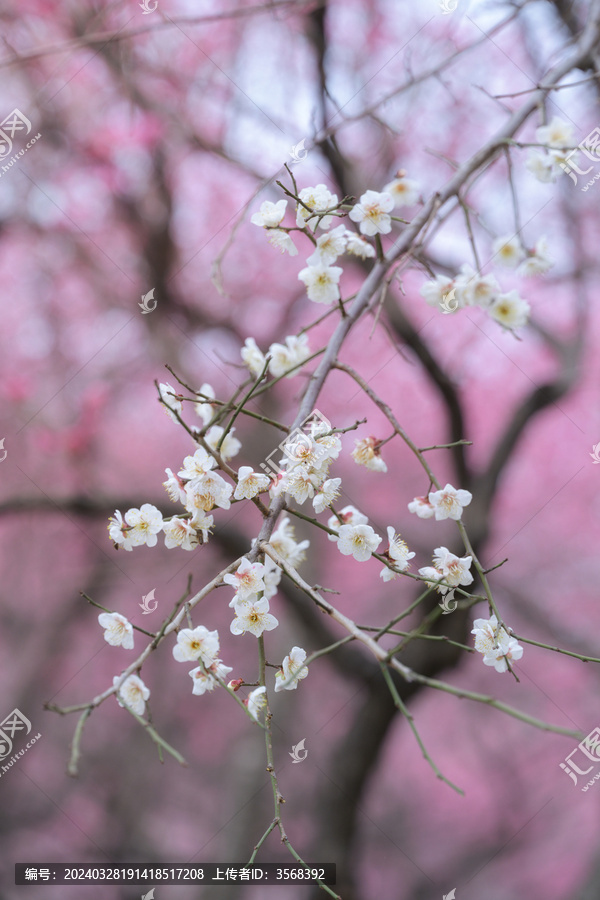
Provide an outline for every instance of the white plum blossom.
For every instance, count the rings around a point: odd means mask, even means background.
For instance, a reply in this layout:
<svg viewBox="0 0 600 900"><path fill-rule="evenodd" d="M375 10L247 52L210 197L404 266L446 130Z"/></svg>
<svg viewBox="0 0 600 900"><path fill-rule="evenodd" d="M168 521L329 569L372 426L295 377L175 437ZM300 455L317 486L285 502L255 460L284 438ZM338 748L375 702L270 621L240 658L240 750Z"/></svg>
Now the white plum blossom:
<svg viewBox="0 0 600 900"><path fill-rule="evenodd" d="M337 546L339 551L344 555L352 555L354 559L361 562L367 561L376 550L382 540L381 536L377 535L372 527L366 524L358 525L345 524L341 526L338 533Z"/></svg>
<svg viewBox="0 0 600 900"><path fill-rule="evenodd" d="M180 396L174 388L168 383L159 383L159 394L161 399L165 405L161 404L164 411L174 422L178 421L174 413L181 414L183 408Z"/></svg>
<svg viewBox="0 0 600 900"><path fill-rule="evenodd" d="M235 500L250 499L262 492L268 490L270 483L270 478L266 475L255 472L250 466L242 466L238 471L238 481L233 496Z"/></svg>
<svg viewBox="0 0 600 900"><path fill-rule="evenodd" d="M456 278L454 284L456 290L455 299L458 304L459 308L476 305L486 308L500 291L500 286L494 275L482 275L467 264L462 264L460 273Z"/></svg>
<svg viewBox="0 0 600 900"><path fill-rule="evenodd" d="M243 557L238 567L234 573L229 573L223 576L223 582L234 587L238 600L244 600L253 594L257 594L265 589L264 580L265 568L262 563L250 563L247 557Z"/></svg>
<svg viewBox="0 0 600 900"><path fill-rule="evenodd" d="M207 425L213 416L216 408L209 401L201 400L193 404L196 412L196 413L202 420L204 425ZM198 392L199 394L212 399L216 397L214 389L209 383L203 383Z"/></svg>
<svg viewBox="0 0 600 900"><path fill-rule="evenodd" d="M216 463L214 459L203 447L199 447L195 452L193 456L185 456L183 463L183 467L178 473L179 477L188 481L193 487L196 481L201 481L208 472L213 469Z"/></svg>
<svg viewBox="0 0 600 900"><path fill-rule="evenodd" d="M445 581L454 587L459 586L467 586L473 583L473 576L470 571L470 568L472 560L472 556L459 557L452 553L445 547L439 547L434 550L433 560L435 568L439 571L443 573ZM446 591L442 589L442 594Z"/></svg>
<svg viewBox="0 0 600 900"><path fill-rule="evenodd" d="M451 484L447 484L443 489L429 493L428 499L433 508L435 517L437 521L444 520L449 518L457 521L461 519L463 508L470 504L473 495L468 491L455 489Z"/></svg>
<svg viewBox="0 0 600 900"><path fill-rule="evenodd" d="M99 624L105 629L103 637L106 642L112 646L121 646L125 649L133 649L134 645L133 628L127 618L117 613L101 613L98 617Z"/></svg>
<svg viewBox="0 0 600 900"><path fill-rule="evenodd" d="M169 550L179 546L184 550L191 551L195 549L199 543L197 531L189 519L173 516L170 521L164 523L163 528L165 536L165 545Z"/></svg>
<svg viewBox="0 0 600 900"><path fill-rule="evenodd" d="M481 618L474 621L474 626L471 633L475 635L474 645L476 650L482 654L484 664L495 668L497 672L502 673L508 671L508 663L521 658L523 654L523 648L503 627L499 627L498 619L494 613L488 620Z"/></svg>
<svg viewBox="0 0 600 900"><path fill-rule="evenodd" d="M277 670L275 674L275 693L284 690L296 690L299 680L303 680L308 674L308 667L303 667L307 654L301 647L294 646L290 652L283 660L281 669Z"/></svg>
<svg viewBox="0 0 600 900"><path fill-rule="evenodd" d="M120 511L116 510L114 516L109 518L109 522L108 526L109 536L113 543L121 547L127 551L131 551L133 547L138 545L131 534L131 526L124 521Z"/></svg>
<svg viewBox="0 0 600 900"><path fill-rule="evenodd" d="M444 299L454 287L454 280L445 276L438 274L434 280L426 282L420 289L419 293L424 298L428 305L433 306L441 306Z"/></svg>
<svg viewBox="0 0 600 900"><path fill-rule="evenodd" d="M340 526L345 524L356 525L366 525L368 522L368 517L360 512L353 505L348 505L339 512L339 517L342 521L341 524L336 515L331 516L327 523L329 529L337 533L334 535L328 535L329 541L337 541Z"/></svg>
<svg viewBox="0 0 600 900"><path fill-rule="evenodd" d="M229 431L218 451L225 462L238 454L242 446L240 441L233 436L235 429L233 426ZM217 447L225 429L220 426L214 425L208 431L205 438L206 442L213 450L217 451Z"/></svg>
<svg viewBox="0 0 600 900"><path fill-rule="evenodd" d="M394 199L390 193L368 190L361 196L359 201L352 209L349 214L350 219L358 223L361 233L368 236L372 236L376 234L388 234L391 230L391 218L389 214L394 208Z"/></svg>
<svg viewBox="0 0 600 900"><path fill-rule="evenodd" d="M555 263L548 250L548 242L546 237L542 235L537 242L533 250L528 256L520 265L518 269L518 274L527 277L543 274L553 267Z"/></svg>
<svg viewBox="0 0 600 900"><path fill-rule="evenodd" d="M337 478L327 479L318 489L312 501L316 513L321 513L333 503L335 499L339 496L341 483L341 478Z"/></svg>
<svg viewBox="0 0 600 900"><path fill-rule="evenodd" d="M343 271L340 267L319 264L307 266L298 273L298 278L306 285L308 298L314 302L326 304L332 304L340 298L338 283Z"/></svg>
<svg viewBox="0 0 600 900"><path fill-rule="evenodd" d="M261 227L272 228L276 228L281 222L285 215L288 200L282 199L274 203L266 200L262 203L258 212L253 214L250 219L251 223Z"/></svg>
<svg viewBox="0 0 600 900"><path fill-rule="evenodd" d="M278 229L273 229L268 232L268 239L271 244L282 253L286 252L292 257L298 255L298 251L290 235L285 231Z"/></svg>
<svg viewBox="0 0 600 900"><path fill-rule="evenodd" d="M521 263L525 256L525 252L518 235L512 235L508 234L500 237L495 240L492 245L492 251L495 263L510 268L515 268Z"/></svg>
<svg viewBox="0 0 600 900"><path fill-rule="evenodd" d="M573 146L573 126L555 115L549 124L541 126L536 129L536 138L538 143L545 144L554 149L565 149Z"/></svg>
<svg viewBox="0 0 600 900"><path fill-rule="evenodd" d="M427 519L433 517L435 512L434 508L426 497L416 497L407 505L410 512L415 514L420 518Z"/></svg>
<svg viewBox="0 0 600 900"><path fill-rule="evenodd" d="M306 558L305 550L310 546L310 540L304 540L298 543L295 539L295 534L294 527L290 522L290 517L284 516L271 536L269 543L282 558L286 562L291 566L296 569L301 562Z"/></svg>
<svg viewBox="0 0 600 900"><path fill-rule="evenodd" d="M545 183L556 182L558 177L563 172L552 154L536 149L530 149L525 165L528 170L533 174L538 181Z"/></svg>
<svg viewBox="0 0 600 900"><path fill-rule="evenodd" d="M204 510L198 509L200 510L196 510L190 521L196 532L201 532L204 544L208 541L209 533L214 524L214 518L212 515L208 515Z"/></svg>
<svg viewBox="0 0 600 900"><path fill-rule="evenodd" d="M145 543L150 547L155 546L157 542L157 534L162 530L163 524L163 518L161 513L156 507L151 504L145 503L139 509L135 508L129 509L125 514L124 520L131 529L126 533L133 546L139 546Z"/></svg>
<svg viewBox="0 0 600 900"><path fill-rule="evenodd" d="M218 630L209 631L205 626L198 626L193 629L186 628L179 631L177 635L177 642L173 649L173 657L180 662L184 662L201 660L205 666L210 666L218 656L220 646Z"/></svg>
<svg viewBox="0 0 600 900"><path fill-rule="evenodd" d="M387 472L387 465L379 454L379 440L373 436L367 438L355 440L355 448L351 454L355 462L373 471Z"/></svg>
<svg viewBox="0 0 600 900"><path fill-rule="evenodd" d="M279 584L283 573L282 570L270 557L266 556L265 559L265 572L264 579L265 585L264 596L268 601L275 596Z"/></svg>
<svg viewBox="0 0 600 900"><path fill-rule="evenodd" d="M322 230L328 230L334 217L330 215L319 218L314 213L323 213L328 209L332 209L338 205L338 196L329 191L324 184L319 184L314 187L303 188L297 195L304 205L298 204L296 211L296 224L298 228L308 227L315 233L317 223Z"/></svg>
<svg viewBox="0 0 600 900"><path fill-rule="evenodd" d="M211 665L207 667L196 667L188 673L193 680L193 685L192 694L201 696L208 691L213 691L218 684L217 678L224 682L226 676L234 669L223 664L220 659L215 659Z"/></svg>
<svg viewBox="0 0 600 900"><path fill-rule="evenodd" d="M315 251L306 259L309 266L319 265L330 266L336 261L337 257L343 254L346 248L347 241L346 237L347 231L344 225L340 225L317 239L317 243Z"/></svg>
<svg viewBox="0 0 600 900"><path fill-rule="evenodd" d="M473 583L473 577L470 570L472 560L471 556L461 558L451 553L446 547L439 547L434 550L433 560L434 566L423 567L418 570L420 575L428 582L435 586L436 591L442 595L446 594L451 587L467 586ZM444 584L437 584L441 579Z"/></svg>
<svg viewBox="0 0 600 900"><path fill-rule="evenodd" d="M248 368L250 372L254 377L258 377L263 370L266 362L266 357L259 349L253 336L246 338L244 346L241 350L241 356L244 363Z"/></svg>
<svg viewBox="0 0 600 900"><path fill-rule="evenodd" d="M185 505L186 500L185 481L179 476L174 474L170 468L166 468L167 480L163 484L167 492L170 499L174 502L180 502Z"/></svg>
<svg viewBox="0 0 600 900"><path fill-rule="evenodd" d="M260 599L253 599L249 601L236 603L235 608L236 616L231 623L230 628L231 633L235 635L241 635L247 632L251 633L257 638L261 636L264 631L271 631L279 625L278 621L273 615L269 613L269 601L265 598Z"/></svg>
<svg viewBox="0 0 600 900"><path fill-rule="evenodd" d="M290 335L285 338L285 345L280 343L274 343L269 347L268 354L270 356L269 371L275 378L284 375L289 378L299 373L296 368L306 361L311 355L308 336L304 334L299 336Z"/></svg>
<svg viewBox="0 0 600 900"><path fill-rule="evenodd" d="M230 499L234 488L228 483L216 472L209 471L200 479L195 479L186 486L186 508L195 517L200 511L209 512L216 506L225 509L230 509Z"/></svg>
<svg viewBox="0 0 600 900"><path fill-rule="evenodd" d="M403 173L399 173L396 178L384 186L384 191L390 194L394 200L394 206L397 208L404 206L409 206L418 202L419 198L419 186L417 182L405 177Z"/></svg>
<svg viewBox="0 0 600 900"><path fill-rule="evenodd" d="M362 259L371 258L375 257L375 248L362 237L354 232L347 229L346 234L347 245L346 250L347 254L356 256Z"/></svg>
<svg viewBox="0 0 600 900"><path fill-rule="evenodd" d="M308 466L302 465L295 465L290 471L285 473L284 477L281 483L281 491L290 494L301 505L309 498L313 498L315 489L318 485L318 476Z"/></svg>
<svg viewBox="0 0 600 900"><path fill-rule="evenodd" d="M121 707L128 707L137 715L142 716L145 710L145 703L150 695L150 691L141 679L137 675L131 674L120 686L116 693L116 697L118 702ZM113 679L113 687L118 684L122 676L115 676Z"/></svg>
<svg viewBox="0 0 600 900"><path fill-rule="evenodd" d="M531 308L528 302L520 297L517 290L512 290L509 292L498 295L490 306L488 310L490 316L507 330L513 330L527 324Z"/></svg>
<svg viewBox="0 0 600 900"><path fill-rule="evenodd" d="M410 552L406 543L394 530L392 526L387 526L388 545L389 543L388 554L393 561L396 569L402 571L406 571L410 566L409 561L415 556L415 552Z"/></svg>
<svg viewBox="0 0 600 900"><path fill-rule="evenodd" d="M266 695L266 686L261 686L252 691L244 702L249 712L256 721L258 721L258 715L261 709L263 709L266 705L267 700Z"/></svg>

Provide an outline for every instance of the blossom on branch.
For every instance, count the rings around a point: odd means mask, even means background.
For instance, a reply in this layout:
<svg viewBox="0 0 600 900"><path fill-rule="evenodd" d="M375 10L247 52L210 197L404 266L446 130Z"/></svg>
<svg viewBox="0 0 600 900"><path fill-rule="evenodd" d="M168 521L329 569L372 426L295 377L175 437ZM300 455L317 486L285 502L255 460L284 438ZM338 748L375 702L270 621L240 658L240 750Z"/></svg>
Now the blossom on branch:
<svg viewBox="0 0 600 900"><path fill-rule="evenodd" d="M193 685L192 694L201 696L207 691L211 692L219 683L216 679L224 681L226 677L234 668L224 665L220 659L215 659L210 666L204 667L200 666L195 668L188 673L193 680Z"/></svg>
<svg viewBox="0 0 600 900"><path fill-rule="evenodd" d="M259 349L253 336L246 338L244 346L241 350L241 356L244 363L248 368L251 374L256 378L260 375L264 368L266 361L266 357Z"/></svg>
<svg viewBox="0 0 600 900"><path fill-rule="evenodd" d="M404 173L400 172L396 178L384 186L384 191L390 194L394 201L395 208L412 205L418 202L419 198L419 186L417 182L405 177Z"/></svg>
<svg viewBox="0 0 600 900"><path fill-rule="evenodd" d="M242 446L240 441L233 436L235 428L231 427L220 448L219 452L223 460L227 461L238 454ZM222 426L213 425L206 434L205 439L207 443L213 450L217 451L218 444L225 430Z"/></svg>
<svg viewBox="0 0 600 900"><path fill-rule="evenodd" d="M275 672L275 693L284 690L296 690L299 680L303 680L308 674L308 668L304 666L307 654L301 647L294 646L290 652L284 659L282 663L282 667Z"/></svg>
<svg viewBox="0 0 600 900"><path fill-rule="evenodd" d="M193 404L197 415L202 419L204 425L207 425L213 416L216 408L209 402L205 400L200 400ZM212 399L216 397L214 389L210 384L204 382L198 392L198 393Z"/></svg>
<svg viewBox="0 0 600 900"><path fill-rule="evenodd" d="M162 407L164 411L174 422L178 421L174 413L181 414L183 408L182 403L175 389L168 383L159 383L159 394L163 403Z"/></svg>
<svg viewBox="0 0 600 900"><path fill-rule="evenodd" d="M112 646L121 646L125 649L133 649L134 645L133 628L127 618L117 613L101 613L98 617L99 624L105 629L103 637L106 642Z"/></svg>
<svg viewBox="0 0 600 900"><path fill-rule="evenodd" d="M260 599L255 595L247 600L235 603L236 616L231 623L230 628L232 634L239 635L249 632L258 638L266 631L271 631L279 625L278 621L269 611L269 601L265 598Z"/></svg>
<svg viewBox="0 0 600 900"><path fill-rule="evenodd" d="M350 219L358 223L361 233L368 236L372 236L376 234L388 234L391 230L391 218L389 214L393 209L395 204L394 199L390 193L368 190L360 197L360 201L353 207L349 214Z"/></svg>
<svg viewBox="0 0 600 900"><path fill-rule="evenodd" d="M316 265L310 265L298 272L298 278L306 285L308 298L314 302L326 304L332 304L340 298L338 283L343 271L341 267L329 266L320 263Z"/></svg>
<svg viewBox="0 0 600 900"><path fill-rule="evenodd" d="M527 324L529 318L530 306L528 302L521 298L516 290L512 290L509 292L498 295L490 306L488 311L490 316L507 330L513 330Z"/></svg>
<svg viewBox="0 0 600 900"><path fill-rule="evenodd" d="M135 713L140 716L144 715L146 701L150 695L150 691L138 675L132 674L122 683L116 694L117 701L121 707L128 707ZM121 676L115 676L113 679L113 687L117 685L120 680Z"/></svg>
<svg viewBox="0 0 600 900"><path fill-rule="evenodd" d="M475 635L474 645L476 650L482 654L484 664L488 666L494 666L497 672L502 673L508 671L509 662L521 659L523 652L523 648L515 638L511 637L503 627L499 627L498 619L494 613L488 620L481 618L475 620L471 633Z"/></svg>
<svg viewBox="0 0 600 900"><path fill-rule="evenodd" d="M209 631L205 626L198 626L193 629L186 628L179 631L177 635L177 642L173 649L174 659L180 662L196 661L201 659L205 666L210 666L218 656L220 646L218 630Z"/></svg>
<svg viewBox="0 0 600 900"><path fill-rule="evenodd" d="M374 530L371 526L365 524L357 525L346 524L341 526L338 533L337 546L339 551L344 555L352 555L356 561L367 561L377 549L382 539Z"/></svg>
<svg viewBox="0 0 600 900"><path fill-rule="evenodd" d="M264 591L265 586L264 582L265 566L261 563L252 563L245 557L243 557L238 567L234 573L228 573L223 576L223 582L234 587L239 600L244 600L255 594Z"/></svg>
<svg viewBox="0 0 600 900"><path fill-rule="evenodd" d="M301 190L298 195L303 204L298 204L296 210L296 224L298 228L309 227L314 233L318 225L321 229L328 230L334 217L330 215L319 217L314 214L323 214L327 209L332 209L338 205L338 196L329 191L324 184L319 184L314 187L308 187Z"/></svg>
<svg viewBox="0 0 600 900"><path fill-rule="evenodd" d="M250 466L242 466L238 471L238 482L234 491L233 496L235 500L250 499L256 496L260 493L268 490L271 481L269 477L263 474L255 472Z"/></svg>
<svg viewBox="0 0 600 900"><path fill-rule="evenodd" d="M426 519L434 517L435 509L427 497L416 497L407 505L410 512L415 514L420 518Z"/></svg>
<svg viewBox="0 0 600 900"><path fill-rule="evenodd" d="M312 501L315 512L320 513L330 506L339 495L341 483L341 478L326 479L320 487L319 487Z"/></svg>
<svg viewBox="0 0 600 900"><path fill-rule="evenodd" d="M457 521L461 519L463 508L470 504L472 499L472 495L469 491L455 489L451 484L447 484L443 489L429 493L429 501L433 508L434 514L437 521L444 520L449 518Z"/></svg>
<svg viewBox="0 0 600 900"><path fill-rule="evenodd" d="M250 219L251 223L260 227L271 228L276 228L284 218L287 206L287 200L282 199L274 203L268 200L262 203L258 212L253 214Z"/></svg>
<svg viewBox="0 0 600 900"><path fill-rule="evenodd" d="M266 705L267 701L266 694L266 688L264 685L253 690L249 695L247 699L243 701L253 718L258 721L258 714Z"/></svg>
<svg viewBox="0 0 600 900"><path fill-rule="evenodd" d="M385 462L379 454L379 447L380 441L372 435L367 438L361 439L355 439L355 448L352 452L352 457L357 464L365 466L368 469L374 471L387 472L387 466Z"/></svg>
<svg viewBox="0 0 600 900"><path fill-rule="evenodd" d="M336 261L337 257L345 252L347 241L346 235L347 231L344 225L340 225L317 239L317 245L315 251L306 259L309 266L321 265L326 267L331 265Z"/></svg>
<svg viewBox="0 0 600 900"><path fill-rule="evenodd" d="M516 268L526 255L518 235L508 235L500 236L492 243L492 251L495 263L510 268Z"/></svg>
<svg viewBox="0 0 600 900"><path fill-rule="evenodd" d="M268 354L271 357L269 365L269 371L275 378L287 374L286 377L292 377L297 374L297 370L290 373L290 369L295 369L307 360L311 354L308 337L306 334L298 336L292 335L286 337L285 341L285 345L280 343L274 343L269 347Z"/></svg>
<svg viewBox="0 0 600 900"><path fill-rule="evenodd" d="M189 519L173 516L170 521L164 522L163 529L165 536L165 548L170 549L180 546L183 550L192 551L197 547L199 542L197 530Z"/></svg>

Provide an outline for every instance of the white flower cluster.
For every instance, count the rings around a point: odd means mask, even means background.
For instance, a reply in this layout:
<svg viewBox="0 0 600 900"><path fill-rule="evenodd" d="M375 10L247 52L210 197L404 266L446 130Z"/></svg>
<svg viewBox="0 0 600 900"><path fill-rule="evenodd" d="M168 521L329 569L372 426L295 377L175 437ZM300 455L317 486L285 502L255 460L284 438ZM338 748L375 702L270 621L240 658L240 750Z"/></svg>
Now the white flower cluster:
<svg viewBox="0 0 600 900"><path fill-rule="evenodd" d="M496 616L492 615L489 619L476 619L471 633L475 635L475 649L483 655L483 661L485 665L494 667L497 672L502 673L507 671L510 662L521 659L523 653L523 649L516 639L510 636L504 628L500 627Z"/></svg>
<svg viewBox="0 0 600 900"><path fill-rule="evenodd" d="M330 541L336 541L338 550L345 556L352 555L355 560L363 562L371 558L372 553L376 551L382 539L368 523L368 517L361 513L354 506L350 505L343 508L340 513L331 517L327 522L328 528L336 533L328 536Z"/></svg>
<svg viewBox="0 0 600 900"><path fill-rule="evenodd" d="M419 573L426 582L436 587L436 591L443 595L447 593L450 588L458 586L467 586L473 583L473 577L470 571L472 557L468 556L461 558L453 554L445 547L439 547L434 550L433 561L434 565L420 568ZM441 581L445 583L437 583Z"/></svg>
<svg viewBox="0 0 600 900"><path fill-rule="evenodd" d="M285 344L273 343L265 354L259 349L253 336L246 338L245 344L241 351L242 360L254 377L258 377L264 369L268 355L270 359L268 369L271 375L278 377L284 375L289 378L295 375L298 371L289 371L302 365L311 355L308 338L306 334L298 336L288 336L285 340Z"/></svg>
<svg viewBox="0 0 600 900"><path fill-rule="evenodd" d="M517 290L503 292L495 276L491 274L486 275L476 272L469 264L463 264L457 277L453 279L440 275L422 286L419 292L429 305L438 306L446 313L475 305L486 310L491 317L508 331L524 326L529 318L530 304L520 296ZM510 268L516 268L519 275L530 276L546 273L555 263L549 254L546 236L540 238L533 249L526 251L517 235L504 235L495 240L492 246L494 260L497 264Z"/></svg>
<svg viewBox="0 0 600 900"><path fill-rule="evenodd" d="M331 229L333 219L345 215L337 195L329 191L324 184L300 189L296 211L296 228L309 235L316 247L307 259L307 266L299 272L298 277L306 286L308 298L314 302L329 305L340 300L339 281L344 269L334 264L341 254L353 255L363 259L375 257L375 248L362 237L388 234L391 230L391 212L394 208L412 205L419 200L419 187L400 170L394 180L386 184L383 192L367 190L349 212L349 218L359 225L360 235L342 225ZM294 229L280 227L286 213L287 201L281 200L276 203L265 201L251 218L252 223L267 230L269 240L276 248L294 257L298 252L289 232ZM247 346L245 362L250 366L250 361L259 372L260 358L253 346ZM318 228L325 233L315 237Z"/></svg>
<svg viewBox="0 0 600 900"><path fill-rule="evenodd" d="M419 518L434 518L438 521L450 518L456 521L461 520L463 508L470 504L473 495L468 491L460 489L455 489L449 482L443 489L429 493L428 498L422 497L417 497L408 504L409 511L416 514Z"/></svg>
<svg viewBox="0 0 600 900"><path fill-rule="evenodd" d="M273 497L288 492L300 505L311 497L315 511L321 512L330 505L339 494L341 478L328 478L329 468L332 461L338 458L342 448L341 438L336 434L329 434L328 425L321 420L310 424L310 433L294 430L282 446L283 457L279 464L283 471L270 490Z"/></svg>
<svg viewBox="0 0 600 900"><path fill-rule="evenodd" d="M544 183L555 182L564 170L560 167L567 162L567 156L573 146L573 128L570 124L555 116L549 124L538 127L536 131L536 137L537 143L545 145L547 149L542 150L537 148L530 149L526 164L526 168L535 176L537 180ZM575 152L569 159L576 160L579 152Z"/></svg>

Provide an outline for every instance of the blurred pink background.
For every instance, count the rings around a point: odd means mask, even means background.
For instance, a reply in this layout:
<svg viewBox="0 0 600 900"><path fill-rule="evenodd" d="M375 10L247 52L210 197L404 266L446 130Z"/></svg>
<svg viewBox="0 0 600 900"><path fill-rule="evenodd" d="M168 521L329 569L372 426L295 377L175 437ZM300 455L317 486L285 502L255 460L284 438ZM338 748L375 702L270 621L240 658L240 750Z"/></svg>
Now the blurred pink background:
<svg viewBox="0 0 600 900"><path fill-rule="evenodd" d="M76 719L43 710L46 700L67 707L102 692L134 657L104 642L96 611L80 597L80 590L144 628L156 629L192 577L195 591L250 545L261 521L250 505L217 512L210 545L191 553L158 547L116 552L106 530L108 515L149 501L170 514L163 470L177 468L195 445L159 408L154 381L172 381L166 363L193 387L208 381L224 401L246 377L238 351L250 334L264 351L326 311L308 301L297 274L311 248L298 237L299 257L281 256L248 220L263 200L279 200L292 147L305 138L309 156L292 168L299 187L324 183L340 197L379 189L403 168L428 197L493 134L593 13L594 3L531 2L506 25L512 5L462 1L446 16L435 1L415 4L363 0L258 4L163 1L147 16L137 3L10 1L2 8L2 118L18 107L43 137L0 176L1 431L7 456L0 466L3 559L0 580L1 718L19 707L43 736L0 780L0 898L63 898L69 888L14 885L14 862L245 862L273 816L261 734L222 691L193 697L186 667L175 662L167 640L143 667L154 725L190 764L159 763L155 746L112 697L93 713L85 729L78 779L65 774ZM389 292L402 318L361 319L340 353L387 403L419 447L453 440L448 402L423 358L424 347L448 377L468 441L462 473L449 450L427 454L439 480L472 490L476 500L464 516L485 567L509 560L489 577L496 601L515 633L598 658L598 478L589 452L599 440L598 186L583 194L569 179L542 185L525 169L526 149L510 156L527 247L545 233L556 264L548 275L526 280L501 272L506 288L519 287L542 330L524 328L518 341L476 308L445 317L419 297L426 263L451 276L472 257L460 208ZM597 802L592 788L584 798L558 765L577 743L442 692L415 691L409 706L430 755L465 796L437 781L366 651L351 644L346 653L317 660L298 690L273 697L275 752L289 839L309 861L337 863L342 898L434 899L457 888L457 900L530 898L591 900L600 894ZM367 415L368 423L346 436L331 475L342 477L343 501L362 509L379 535L392 523L416 553L412 571L429 564L434 546L456 548L456 529L411 517L406 504L429 487L415 459L398 440L384 447L387 476L354 465L354 437L389 435L384 417L343 372L332 373L317 407L340 429ZM516 680L485 667L476 653L439 656L439 644L413 642L415 668L458 686L488 694L555 725L587 733L599 723L597 666L526 644ZM312 542L300 574L308 581L340 592L326 596L359 624L382 625L415 599L415 585L406 578L382 584L376 560L361 564L340 555L324 533L296 521L296 535ZM268 640L278 661L296 643L311 652L344 635L285 582L271 605L281 624ZM505 157L500 157L468 193L482 262L489 265L492 238L515 230ZM220 590L196 610L193 623L219 629L222 659L241 677L255 678L255 639L230 635L229 592ZM572 123L579 142L597 125L598 91L587 70L568 77L584 85L553 94L547 111ZM235 430L244 447L232 464L258 467L282 436L252 419L238 419ZM288 424L292 420L313 363L250 407ZM194 888L157 886L156 898L267 898L263 887ZM546 382L551 402L533 403L493 484L490 463L508 427ZM583 347L563 364L542 333L574 341L579 304L588 308ZM77 887L77 898L134 898L143 892L136 887ZM344 258L344 295L357 291L365 274L359 263ZM257 860L293 863L274 833ZM327 343L337 317L332 315L309 333L313 351ZM439 628L471 643L469 622L448 615ZM272 890L287 900L317 896L316 888L289 886ZM138 603L153 588L159 605L153 616L142 616ZM143 316L137 303L153 287L159 306ZM294 766L287 752L305 738L308 758ZM540 119L530 117L517 139L532 142Z"/></svg>

